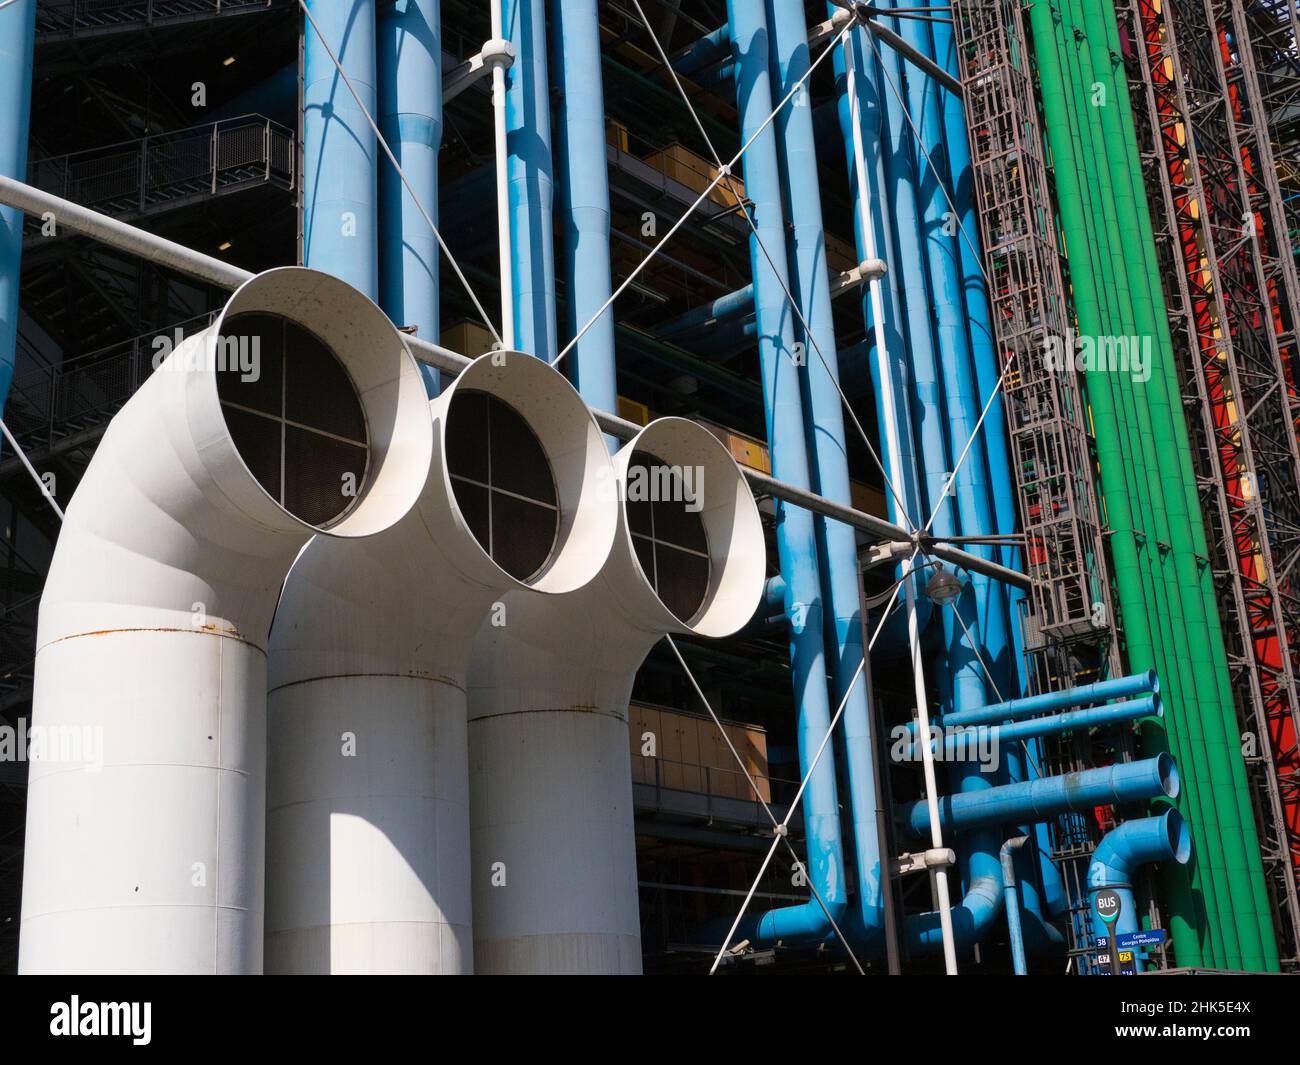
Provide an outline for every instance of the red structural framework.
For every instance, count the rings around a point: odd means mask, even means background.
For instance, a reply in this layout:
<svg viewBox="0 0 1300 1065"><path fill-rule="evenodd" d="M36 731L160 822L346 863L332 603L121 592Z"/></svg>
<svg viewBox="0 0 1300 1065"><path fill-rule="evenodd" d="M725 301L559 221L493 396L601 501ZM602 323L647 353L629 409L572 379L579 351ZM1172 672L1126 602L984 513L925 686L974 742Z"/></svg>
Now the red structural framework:
<svg viewBox="0 0 1300 1065"><path fill-rule="evenodd" d="M1300 748L1297 744L1300 698L1300 451L1297 441L1297 286L1268 128L1244 11L1238 2L1127 0L1120 9L1139 131L1152 162L1147 177L1176 353L1181 357L1184 405L1196 447L1203 512L1208 522L1224 624L1265 861L1281 936L1283 962L1299 965L1300 923Z"/></svg>

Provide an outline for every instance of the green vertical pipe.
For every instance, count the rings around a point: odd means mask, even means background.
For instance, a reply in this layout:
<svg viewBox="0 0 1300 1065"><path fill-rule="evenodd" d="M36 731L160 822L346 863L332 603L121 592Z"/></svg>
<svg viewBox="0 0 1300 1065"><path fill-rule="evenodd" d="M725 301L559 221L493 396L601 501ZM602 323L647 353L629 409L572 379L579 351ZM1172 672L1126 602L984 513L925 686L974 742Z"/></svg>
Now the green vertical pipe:
<svg viewBox="0 0 1300 1065"><path fill-rule="evenodd" d="M1067 249L1080 269L1071 271L1077 314L1085 327L1097 324L1100 314L1086 237L1087 227L1079 185L1080 163L1069 137L1069 114L1056 42L1057 32L1053 11L1047 0L1034 0L1028 7L1036 43L1043 104L1058 181L1058 202L1065 231L1076 238ZM1124 489L1126 470L1117 432L1096 433L1098 460L1104 479L1117 488L1104 499L1108 523L1113 531L1111 546L1114 573L1122 607L1126 606L1124 632L1132 668L1151 668L1157 663L1149 620L1144 608L1145 596L1129 498ZM1170 879L1166 893L1171 912L1170 929L1180 963L1188 965L1204 964L1197 914L1192 899L1190 882ZM1093 417L1113 428L1116 424L1116 413L1107 381L1089 393ZM1177 734L1150 723L1144 731L1154 747Z"/></svg>
<svg viewBox="0 0 1300 1065"><path fill-rule="evenodd" d="M1142 220L1136 204L1146 206L1144 190L1135 181L1124 146L1130 142L1136 156L1136 138L1126 93L1122 97L1114 58L1108 48L1107 20L1114 18L1113 8L1104 13L1098 0L1067 0L1076 29L1086 30L1081 47L1087 84L1101 86L1101 105L1090 108L1095 128L1100 127L1097 157L1106 164L1098 168L1104 177L1109 172L1113 191L1102 231L1123 244L1124 253L1116 258L1116 273L1122 271L1128 311L1121 333L1147 336L1155 346L1151 379L1143 389L1121 376L1125 388L1146 394L1137 396L1141 417L1152 422L1158 459L1159 491L1167 507L1167 523L1160 532L1170 547L1186 627L1185 640L1194 673L1197 697L1188 708L1199 713L1209 771L1213 811L1221 824L1222 854L1211 854L1225 884L1227 905L1220 914L1234 925L1241 953L1230 952L1229 964L1250 969L1266 967L1265 941L1273 941L1267 910L1258 914L1250 863L1259 861L1251 806L1236 742L1235 717L1217 610L1201 581L1209 572L1198 562L1194 529L1204 530L1191 473L1190 444L1181 411L1172 398L1179 394L1172 361L1172 344L1160 294L1161 316L1156 315L1157 278L1151 277L1155 254L1149 216ZM1234 787L1233 763L1241 767L1241 790ZM1262 866L1256 883L1263 889Z"/></svg>
<svg viewBox="0 0 1300 1065"><path fill-rule="evenodd" d="M1212 573L1208 563L1209 552L1192 462L1188 426L1173 398L1181 395L1176 375L1168 313L1156 257L1150 211L1145 192L1126 74L1123 70L1117 21L1112 0L1087 0L1096 17L1096 31L1105 41L1094 43L1094 59L1109 73L1116 106L1111 109L1118 135L1110 143L1122 158L1122 166L1135 207L1140 234L1141 265L1163 356L1157 361L1169 400L1167 407L1180 459L1178 469L1190 528L1193 571L1192 575L1204 615L1218 695L1218 724L1224 739L1222 754L1226 776L1216 779L1216 802L1226 802L1229 792L1235 802L1242 846L1238 854L1228 854L1229 868L1247 885L1250 901L1237 912L1255 929L1260 945L1259 966L1275 972L1279 967L1278 951L1244 761L1242 757L1232 689Z"/></svg>
<svg viewBox="0 0 1300 1065"><path fill-rule="evenodd" d="M1155 571L1156 593L1148 602L1148 613L1164 632L1162 674L1172 681L1171 716L1189 737L1183 748L1189 772L1187 809L1199 811L1199 846L1202 895L1212 941L1219 940L1209 951L1215 962L1241 967L1237 933L1231 916L1231 894L1217 812L1212 799L1213 774L1205 754L1206 740L1195 708L1206 678L1194 659L1204 655L1204 639L1190 634L1195 613L1179 580L1177 550L1170 550L1171 506L1165 490L1166 451L1149 403L1148 387L1135 384L1130 375L1099 370L1089 376L1090 385L1099 374L1111 381L1128 439L1129 460L1140 481L1134 509L1141 510L1147 560ZM1127 219L1117 222L1116 190L1108 160L1107 144L1113 133L1104 127L1102 116L1109 109L1097 105L1097 76L1092 66L1089 43L1078 23L1079 0L1062 0L1064 47L1070 59L1077 113L1089 147L1083 156L1098 162L1087 172L1096 192L1089 236L1103 251L1097 260L1107 268L1110 303L1104 337L1130 336L1140 316L1137 297L1130 273L1131 250L1140 238ZM1102 84L1102 101L1110 100L1109 90ZM1144 316L1149 331L1151 326L1149 313Z"/></svg>

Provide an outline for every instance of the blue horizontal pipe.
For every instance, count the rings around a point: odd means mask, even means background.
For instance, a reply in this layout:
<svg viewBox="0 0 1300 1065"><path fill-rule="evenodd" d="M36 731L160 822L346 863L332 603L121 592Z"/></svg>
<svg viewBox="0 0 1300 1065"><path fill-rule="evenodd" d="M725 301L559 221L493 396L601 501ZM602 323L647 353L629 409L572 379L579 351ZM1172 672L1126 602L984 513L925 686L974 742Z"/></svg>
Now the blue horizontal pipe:
<svg viewBox="0 0 1300 1065"><path fill-rule="evenodd" d="M965 725L991 724L1113 699L1160 693L1159 680L1153 671L1119 678L970 709L945 715L937 724L946 727Z"/></svg>
<svg viewBox="0 0 1300 1065"><path fill-rule="evenodd" d="M674 69L680 74L689 75L726 57L731 51L731 39L729 25L723 25L698 40L680 52L672 61Z"/></svg>
<svg viewBox="0 0 1300 1065"><path fill-rule="evenodd" d="M1081 812L1099 805L1121 804L1159 797L1174 799L1180 790L1178 774L1173 758L1163 753L1154 758L990 788L979 792L967 792L941 797L939 803L941 826L945 832L1004 823L1032 823L1072 811ZM930 818L926 803L920 800L904 808L901 821L908 832L919 837L929 834Z"/></svg>
<svg viewBox="0 0 1300 1065"><path fill-rule="evenodd" d="M1114 925L1106 925L1097 913L1095 904L1091 906L1094 935L1108 937L1111 951L1115 949L1114 937L1139 930L1139 919L1132 888L1133 873L1138 866L1159 861L1171 861L1185 865L1192 856L1192 841L1186 824L1176 810L1170 809L1161 815L1126 821L1110 831L1095 850L1089 867L1088 882L1091 901L1102 889L1114 889L1122 899L1120 913Z"/></svg>
<svg viewBox="0 0 1300 1065"><path fill-rule="evenodd" d="M999 747L1020 739L1058 735L1094 727L1105 728L1151 716L1162 717L1163 711L1159 694L1151 694L1141 698L1118 703L1072 710L1048 717L1035 718L999 725L966 725L948 726L943 732L937 732L932 746L937 754L941 746L944 759L951 759L954 753L961 750L976 751ZM919 758L919 749L914 742L902 750L903 760L914 761Z"/></svg>
<svg viewBox="0 0 1300 1065"><path fill-rule="evenodd" d="M662 339L742 315L755 313L754 286L750 284L693 309L670 321L658 330L656 335Z"/></svg>

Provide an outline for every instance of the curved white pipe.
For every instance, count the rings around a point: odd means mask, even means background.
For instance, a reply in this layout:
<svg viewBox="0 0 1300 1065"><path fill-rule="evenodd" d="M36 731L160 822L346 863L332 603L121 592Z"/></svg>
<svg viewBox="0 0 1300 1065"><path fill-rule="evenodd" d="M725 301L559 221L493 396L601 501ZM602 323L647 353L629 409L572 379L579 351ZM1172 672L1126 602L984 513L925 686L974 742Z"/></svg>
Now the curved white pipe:
<svg viewBox="0 0 1300 1065"><path fill-rule="evenodd" d="M525 590L505 595L506 625L481 627L474 649L469 690L470 787L475 968L480 973L636 973L641 962L627 710L636 671L654 644L668 632L721 638L741 628L752 616L762 593L766 562L762 527L750 491L730 455L706 429L680 418L654 421L614 456L614 467L620 490L619 525L613 549L598 578L586 587L549 600ZM625 491L630 459L642 450L670 467L694 471L710 561L710 580L697 616L684 621L674 616L655 593L639 563L629 527Z"/></svg>
<svg viewBox="0 0 1300 1065"><path fill-rule="evenodd" d="M31 761L19 965L22 972L258 972L262 966L266 638L283 578L301 547L318 530L340 539L368 535L393 524L414 504L427 473L432 441L421 374L398 332L371 301L333 277L295 267L258 274L237 290L213 326L177 347L113 419L68 508L41 601L35 669L34 726L102 739L102 765ZM297 518L263 489L233 441L219 395L215 340L235 314L272 312L309 329L344 364L360 402L370 441L369 463L357 472L357 499L340 520L322 530Z"/></svg>
<svg viewBox="0 0 1300 1065"><path fill-rule="evenodd" d="M506 591L533 588L543 602L586 583L599 571L613 541L617 521L611 462L599 430L578 394L562 375L531 355L497 352L474 361L431 405L435 458L418 505L389 531L355 544L318 537L299 557L286 584L271 636L270 671L266 971L271 972L464 973L472 970L465 679L473 635ZM483 550L462 513L446 463L448 425L457 423L459 398L467 391L488 392L512 407L529 424L550 463L560 507L559 530L552 556L540 575L525 583L509 575ZM493 452L493 464L511 457Z"/></svg>

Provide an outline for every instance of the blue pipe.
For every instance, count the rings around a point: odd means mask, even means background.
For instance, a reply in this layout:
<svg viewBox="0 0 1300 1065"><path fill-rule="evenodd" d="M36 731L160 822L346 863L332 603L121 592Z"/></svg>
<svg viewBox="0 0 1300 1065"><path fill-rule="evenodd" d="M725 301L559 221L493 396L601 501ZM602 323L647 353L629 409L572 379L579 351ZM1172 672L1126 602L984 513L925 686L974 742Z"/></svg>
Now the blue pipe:
<svg viewBox="0 0 1300 1065"><path fill-rule="evenodd" d="M1002 745L1022 739L1058 735L1095 727L1106 728L1151 716L1161 717L1163 713L1159 695L1152 694L1142 698L1104 706L1067 711L1050 717L1039 717L1001 725L958 726L938 733L935 740L936 755L951 761L959 751L996 749ZM914 742L901 749L902 760L915 761L920 758L917 746Z"/></svg>
<svg viewBox="0 0 1300 1065"><path fill-rule="evenodd" d="M884 113L876 80L868 71L861 41L855 33L833 53L838 115L846 156L857 254L860 262L872 256L889 257L894 238L892 217L885 192L887 185L882 148ZM912 387L902 322L900 276L892 266L880 290L886 351L875 353L874 313L870 286L865 286L861 297L866 328L866 357L876 403L878 425L883 427L890 418L897 427L902 483L893 485L903 503L886 489L887 514L893 522L906 526L908 520L919 521L924 513L910 399ZM907 647L907 619L904 611L896 612L882 631L877 652ZM863 212L853 129L854 105L861 120L864 179L871 201ZM932 603L923 593L927 573L923 569L916 578L917 627L923 631L929 622ZM889 376L895 406L886 410L881 376L882 364ZM881 432L880 455L886 471L891 468L892 453L889 439ZM864 228L864 214L868 217L875 239L870 242ZM855 94L850 97L848 72L853 69ZM827 4L830 14L837 10L833 4Z"/></svg>
<svg viewBox="0 0 1300 1065"><path fill-rule="evenodd" d="M1085 811L1099 805L1113 805L1158 798L1176 799L1179 789L1178 773L1173 759L1166 753L1156 758L1114 765L942 797L939 801L941 826L945 830L965 830L1002 823L1032 823L1065 813ZM904 808L901 819L907 831L919 838L928 834L930 821L927 804L920 800Z"/></svg>
<svg viewBox="0 0 1300 1065"><path fill-rule="evenodd" d="M552 362L558 353L556 325L551 128L544 0L491 0L503 4L503 31L514 49L514 61L506 73L507 172L513 270L513 312L516 348ZM602 143L600 159L605 157Z"/></svg>
<svg viewBox="0 0 1300 1065"><path fill-rule="evenodd" d="M439 0L402 0L382 7L378 22L379 128L433 222L438 222L438 158L442 137L441 25ZM396 325L417 325L418 335L437 344L440 336L439 295L439 248L433 233L392 165L380 167L378 186L380 243L379 304ZM422 363L421 369L430 397L440 393L439 370Z"/></svg>
<svg viewBox="0 0 1300 1065"><path fill-rule="evenodd" d="M1001 391L995 391L1001 370L996 354L988 297L981 268L980 235L975 209L972 168L965 112L960 97L936 85L942 103L943 149L952 178L951 189L961 228L956 237L959 254L959 278L977 390L982 403L993 397L981 434L987 460L997 533L1008 535L1017 532L1016 501L1010 467L1010 456ZM940 18L923 24L929 31L924 53L954 77L961 77L953 25ZM1008 623L1015 652L1011 658L1012 690L1017 694L1024 688L1020 673L1023 663L1022 635L1016 621L1024 592L1007 586ZM1019 550L1005 546L994 549L1003 565L1020 569Z"/></svg>
<svg viewBox="0 0 1300 1065"><path fill-rule="evenodd" d="M779 112L775 124L779 159L785 180L783 184L787 256L793 267L790 288L803 319L794 330L805 350L801 376L814 489L822 495L847 506L852 504L843 412L838 383L838 368L811 106L797 97ZM836 705L843 703L843 745L854 834L858 903L867 936L883 926L881 860L871 727L869 675L858 677L863 664L863 640L856 533L849 525L817 516L816 521L823 601L827 606L825 640ZM810 62L803 0L766 0L774 96L784 99L807 72Z"/></svg>
<svg viewBox="0 0 1300 1065"><path fill-rule="evenodd" d="M1088 873L1089 899L1094 900L1098 891L1109 888L1117 891L1121 900L1121 911L1116 922L1109 927L1097 913L1095 904L1090 906L1094 935L1111 938L1110 949L1115 950L1114 938L1121 934L1138 931L1139 923L1132 887L1133 872L1139 865L1161 861L1173 861L1181 865L1189 862L1192 852L1192 841L1186 824L1176 810L1168 809L1162 815L1127 821L1112 829L1102 840L1094 852Z"/></svg>
<svg viewBox="0 0 1300 1065"><path fill-rule="evenodd" d="M750 284L695 308L671 320L655 332L660 339L666 339L689 331L748 314L754 314L754 286Z"/></svg>
<svg viewBox="0 0 1300 1065"><path fill-rule="evenodd" d="M553 59L560 98L556 152L564 243L565 335L574 336L607 301L612 291L610 249L610 210L597 0L558 0L553 5ZM569 371L584 400L593 408L614 414L617 410L614 317L611 308L589 329L567 358ZM607 438L613 451L619 441Z"/></svg>
<svg viewBox="0 0 1300 1065"><path fill-rule="evenodd" d="M1016 877L1012 851L1020 849L1029 839L1023 835L1006 840L1000 849L999 855L1002 872L1002 880L1005 909L1013 962L1013 970L1016 975L1027 975L1027 968L1024 941L1020 918L1020 909L1016 886Z"/></svg>
<svg viewBox="0 0 1300 1065"><path fill-rule="evenodd" d="M378 300L377 203L377 146L374 132L343 81L315 30L308 24L304 34L304 236L305 265L340 277L373 300ZM312 16L369 114L376 114L376 49L374 0L313 0L309 4Z"/></svg>
<svg viewBox="0 0 1300 1065"><path fill-rule="evenodd" d="M898 94L908 90L901 57L891 49L879 49L871 63L886 110L889 148L887 163L899 265L908 313L908 335L915 389L913 413L922 443L924 492L936 516L931 530L940 536L989 532L990 525L980 512L978 494L986 482L977 448L964 462L949 492L956 493L956 508L947 493L949 475L974 423L969 416L969 367L963 366L951 310L942 306L952 298L937 246L926 226L933 220L934 174L923 184L911 127ZM1000 652L1005 636L985 629L990 623L988 581L968 582L959 599L941 612L947 663L936 663L937 685L944 713L983 704L990 695L973 640L981 639ZM979 939L995 919L1000 879L997 833L990 831L957 841L966 895L954 912L954 924L973 924L972 935ZM954 789L973 794L993 787L991 781L975 765L963 764L950 773ZM915 100L916 85L930 80L912 77L913 105L907 109L922 121L926 108ZM995 671L993 684L1004 689L996 674L997 663L990 663ZM855 27L854 36L863 37L867 31ZM869 43L858 44L872 55Z"/></svg>
<svg viewBox="0 0 1300 1065"><path fill-rule="evenodd" d="M793 322L782 289L789 284L776 136L770 123L759 133L774 108L768 66L768 34L762 5L748 0L727 0L729 23L737 66L736 89L742 142L755 138L743 158L745 189L752 202L756 227L771 261L752 233L749 248L756 298L760 361L767 428L775 476L804 488L811 488L810 463L805 439L800 383L795 363ZM781 573L786 582L785 607L790 620L790 644L801 777L806 775L829 727L831 715L823 639L822 606L816 538L811 512L779 501L777 513L777 542ZM838 924L848 908L834 757L827 749L813 772L803 798L808 876ZM799 942L820 940L829 930L826 915L815 898L805 904L772 910L751 920L743 935L753 940Z"/></svg>
<svg viewBox="0 0 1300 1065"><path fill-rule="evenodd" d="M1160 694L1160 683L1154 670L1113 679L971 709L946 715L936 723L944 727L967 725L992 724L1109 700ZM915 730L915 723L909 723L909 728Z"/></svg>
<svg viewBox="0 0 1300 1065"><path fill-rule="evenodd" d="M723 25L698 40L675 56L672 61L673 67L680 74L689 75L726 57L732 50L732 28L728 25Z"/></svg>
<svg viewBox="0 0 1300 1065"><path fill-rule="evenodd" d="M27 158L35 31L36 0L18 0L0 11L0 101L5 101L7 110L0 131L0 174L22 181L27 181ZM23 212L0 206L0 411L4 406L14 373L18 324L21 257L23 234Z"/></svg>

